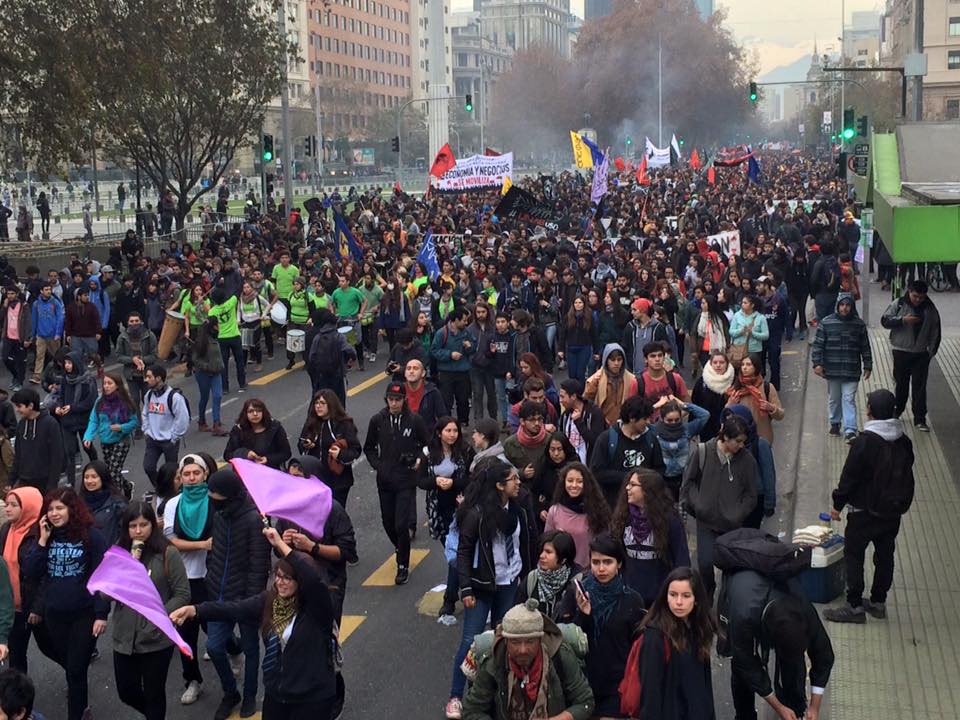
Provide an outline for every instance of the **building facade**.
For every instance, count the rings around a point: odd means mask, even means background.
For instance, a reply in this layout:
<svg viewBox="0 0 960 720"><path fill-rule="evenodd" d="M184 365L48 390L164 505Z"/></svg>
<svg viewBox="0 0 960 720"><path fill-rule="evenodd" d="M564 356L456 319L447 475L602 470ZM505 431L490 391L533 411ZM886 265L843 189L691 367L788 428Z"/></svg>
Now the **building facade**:
<svg viewBox="0 0 960 720"><path fill-rule="evenodd" d="M482 34L490 38L494 45L518 51L537 45L552 48L564 57L570 57L570 35L568 27L570 0L482 0L480 14Z"/></svg>
<svg viewBox="0 0 960 720"><path fill-rule="evenodd" d="M587 20L605 16L611 14L613 9L613 0L585 0L584 5L584 19Z"/></svg>
<svg viewBox="0 0 960 720"><path fill-rule="evenodd" d="M851 23L845 27L843 38L843 54L846 64L858 67L866 67L878 64L880 55L881 21L881 13L870 11L853 12L851 16Z"/></svg>
<svg viewBox="0 0 960 720"><path fill-rule="evenodd" d="M451 38L453 61L453 80L454 94L461 97L471 93L474 107L473 113L478 123L481 119L485 125L490 121L489 109L494 87L499 76L511 68L513 51L508 48L496 46L489 37L481 34L480 29L481 25L479 13L455 13L451 15Z"/></svg>

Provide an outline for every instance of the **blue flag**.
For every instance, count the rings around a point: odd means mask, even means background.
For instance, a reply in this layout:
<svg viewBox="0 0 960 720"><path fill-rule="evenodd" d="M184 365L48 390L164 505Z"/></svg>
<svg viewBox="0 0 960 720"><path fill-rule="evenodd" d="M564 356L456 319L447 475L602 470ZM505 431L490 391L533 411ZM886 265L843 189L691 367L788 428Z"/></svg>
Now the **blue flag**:
<svg viewBox="0 0 960 720"><path fill-rule="evenodd" d="M440 269L437 256L435 244L432 233L428 230L425 235L422 246L417 256L416 260L422 263L426 267L428 275L433 282L440 274Z"/></svg>
<svg viewBox="0 0 960 720"><path fill-rule="evenodd" d="M592 158L593 166L594 168L598 168L603 161L604 157L604 153L592 142L585 135L580 137L590 150Z"/></svg>
<svg viewBox="0 0 960 720"><path fill-rule="evenodd" d="M341 260L346 260L352 257L355 261L359 263L363 261L363 247L354 237L350 231L344 218L340 213L334 211L336 246Z"/></svg>
<svg viewBox="0 0 960 720"><path fill-rule="evenodd" d="M748 160L748 171L747 175L750 181L759 184L760 182L760 167L758 162L752 154Z"/></svg>

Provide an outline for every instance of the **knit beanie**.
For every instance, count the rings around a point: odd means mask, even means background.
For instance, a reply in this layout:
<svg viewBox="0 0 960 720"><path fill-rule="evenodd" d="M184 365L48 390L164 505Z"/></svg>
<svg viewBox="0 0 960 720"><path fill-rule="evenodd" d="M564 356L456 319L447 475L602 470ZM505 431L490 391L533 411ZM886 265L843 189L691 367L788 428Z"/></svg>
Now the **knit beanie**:
<svg viewBox="0 0 960 720"><path fill-rule="evenodd" d="M544 625L543 616L538 610L538 601L532 597L523 604L517 605L510 609L504 616L501 623L501 636L507 638L527 638L542 637L544 633Z"/></svg>

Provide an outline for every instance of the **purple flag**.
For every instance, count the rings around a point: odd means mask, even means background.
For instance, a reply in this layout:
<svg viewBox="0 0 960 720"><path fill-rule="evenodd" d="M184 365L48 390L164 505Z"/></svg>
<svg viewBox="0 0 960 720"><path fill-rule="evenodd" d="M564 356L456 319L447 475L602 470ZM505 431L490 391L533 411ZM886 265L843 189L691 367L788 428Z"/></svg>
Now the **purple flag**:
<svg viewBox="0 0 960 720"><path fill-rule="evenodd" d="M179 634L170 620L158 591L149 576L145 566L128 552L114 545L106 551L102 561L91 576L87 584L88 591L92 593L100 592L134 610L154 625L176 645L182 654L192 658L191 649Z"/></svg>
<svg viewBox="0 0 960 720"><path fill-rule="evenodd" d="M608 148L599 167L595 172L593 179L591 191L591 203L598 204L607 192L607 180L610 154Z"/></svg>
<svg viewBox="0 0 960 720"><path fill-rule="evenodd" d="M323 535L325 523L331 512L333 498L330 488L322 481L314 477L302 478L244 459L231 459L231 464L243 482L257 507L265 515L275 516L294 523L318 539Z"/></svg>

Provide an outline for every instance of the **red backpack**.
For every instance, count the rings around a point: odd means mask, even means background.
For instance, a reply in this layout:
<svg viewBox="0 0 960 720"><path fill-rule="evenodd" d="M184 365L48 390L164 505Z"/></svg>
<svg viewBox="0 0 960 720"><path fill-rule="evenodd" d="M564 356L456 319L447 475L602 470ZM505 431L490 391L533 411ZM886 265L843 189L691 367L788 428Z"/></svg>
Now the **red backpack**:
<svg viewBox="0 0 960 720"><path fill-rule="evenodd" d="M620 698L620 712L625 716L631 718L639 717L641 705L642 689L642 683L640 661L645 633L641 633L639 637L634 641L627 659L623 677L618 687ZM671 648L666 635L662 633L664 648L665 663L669 663L671 655Z"/></svg>

